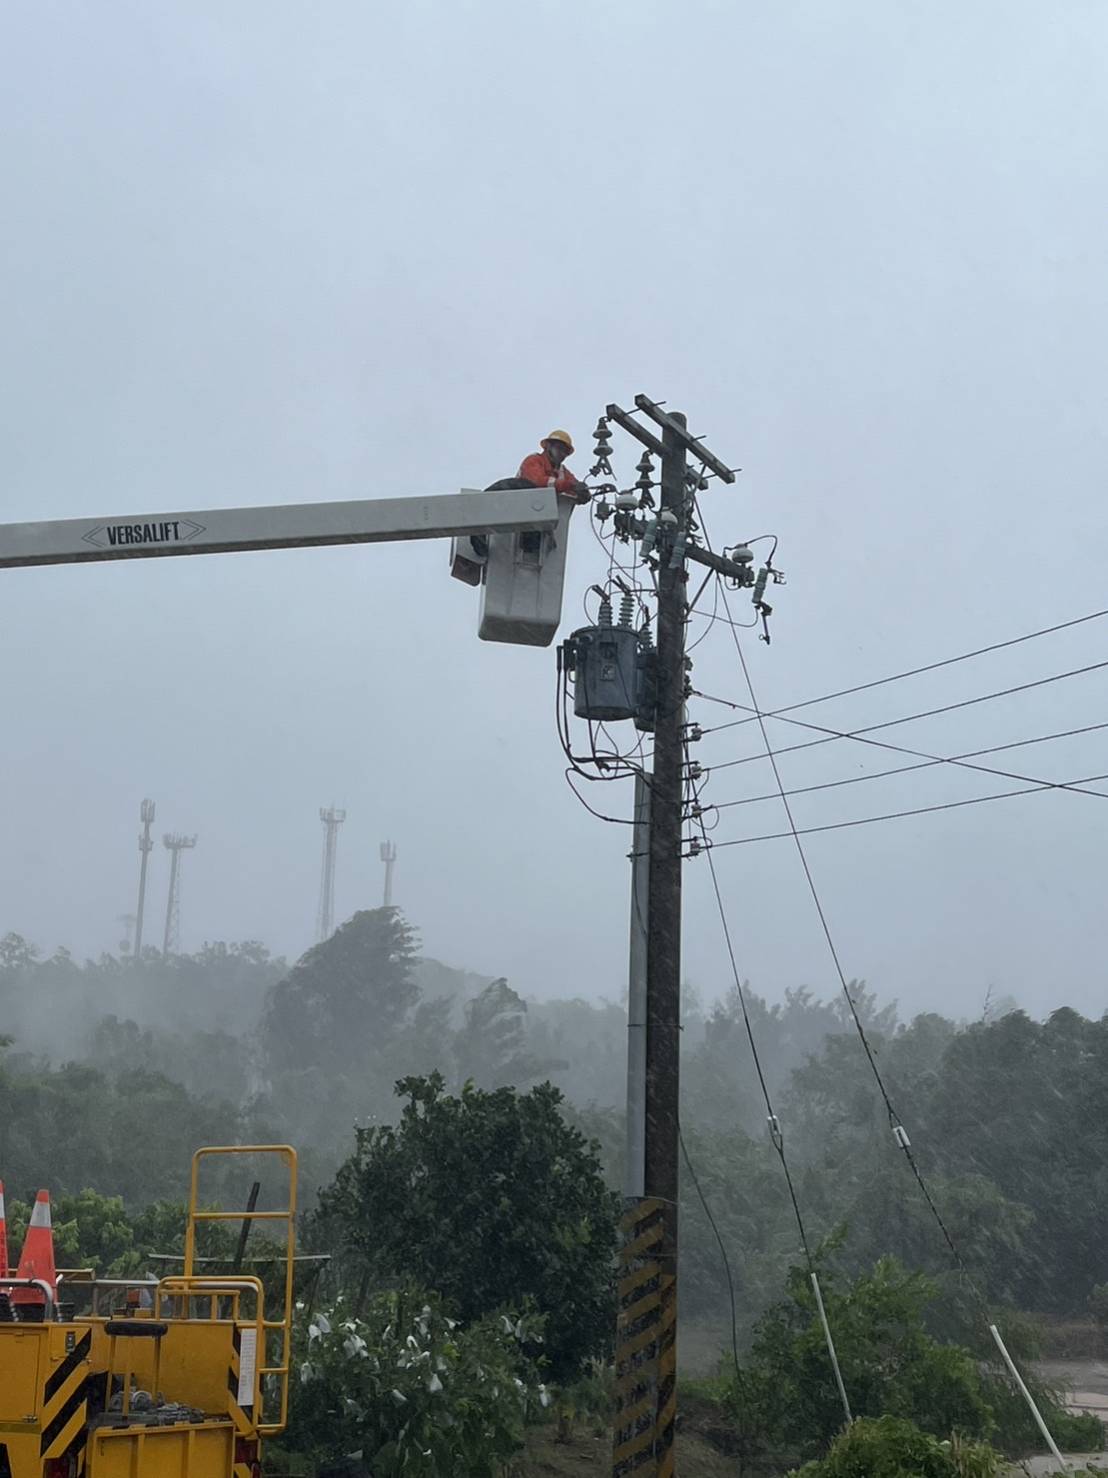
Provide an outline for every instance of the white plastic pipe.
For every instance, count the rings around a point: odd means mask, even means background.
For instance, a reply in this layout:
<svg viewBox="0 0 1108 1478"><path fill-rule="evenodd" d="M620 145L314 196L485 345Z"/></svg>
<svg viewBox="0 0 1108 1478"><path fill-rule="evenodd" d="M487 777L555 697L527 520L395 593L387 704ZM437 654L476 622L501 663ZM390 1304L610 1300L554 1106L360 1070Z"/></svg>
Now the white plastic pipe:
<svg viewBox="0 0 1108 1478"><path fill-rule="evenodd" d="M1061 1454L1044 1420L1035 1401L1012 1359L996 1325L992 1323L989 1327L992 1336L1013 1379L1024 1398L1053 1456L1060 1466L1067 1471L1071 1470L1071 1465Z"/></svg>
<svg viewBox="0 0 1108 1478"><path fill-rule="evenodd" d="M813 1271L810 1277L839 1395L843 1407L846 1423L849 1427L853 1420L848 1398L837 1357L837 1353L826 1314L817 1274Z"/></svg>

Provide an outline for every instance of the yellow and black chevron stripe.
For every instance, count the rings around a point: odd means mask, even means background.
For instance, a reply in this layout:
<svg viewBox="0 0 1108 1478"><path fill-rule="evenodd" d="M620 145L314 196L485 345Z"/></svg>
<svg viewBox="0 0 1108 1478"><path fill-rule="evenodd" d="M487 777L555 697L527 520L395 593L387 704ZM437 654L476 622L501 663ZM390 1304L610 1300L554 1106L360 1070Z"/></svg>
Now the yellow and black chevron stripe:
<svg viewBox="0 0 1108 1478"><path fill-rule="evenodd" d="M84 1472L84 1453L88 1435L88 1361L92 1339L91 1331L86 1331L75 1343L73 1348L45 1381L41 1409L40 1457L44 1460L71 1457L75 1458L78 1472Z"/></svg>
<svg viewBox="0 0 1108 1478"><path fill-rule="evenodd" d="M656 1467L658 1478L673 1478L675 1467L675 1432L677 1409L676 1378L676 1279L671 1275L662 1275L660 1294L658 1381L656 1429Z"/></svg>
<svg viewBox="0 0 1108 1478"><path fill-rule="evenodd" d="M236 1326L233 1333L231 1360L228 1369L228 1408L236 1435L236 1458L232 1467L233 1478L254 1478L256 1470L251 1463L238 1461L239 1450L238 1439L243 1438L250 1443L250 1450L257 1454L260 1450L255 1438L255 1425L252 1413L241 1406L238 1400L241 1366L241 1330Z"/></svg>
<svg viewBox="0 0 1108 1478"><path fill-rule="evenodd" d="M649 1197L636 1203L623 1214L616 1345L616 1405L612 1474L617 1478L647 1467L666 1478L673 1473L676 1406L675 1358L676 1354L676 1286L673 1274L663 1271L660 1256L664 1234L664 1202Z"/></svg>
<svg viewBox="0 0 1108 1478"><path fill-rule="evenodd" d="M228 1369L228 1409L237 1435L250 1438L254 1432L254 1421L252 1415L239 1404L238 1396L240 1380L241 1358L241 1330L236 1325L233 1334L231 1360ZM244 1472L249 1476L247 1468Z"/></svg>

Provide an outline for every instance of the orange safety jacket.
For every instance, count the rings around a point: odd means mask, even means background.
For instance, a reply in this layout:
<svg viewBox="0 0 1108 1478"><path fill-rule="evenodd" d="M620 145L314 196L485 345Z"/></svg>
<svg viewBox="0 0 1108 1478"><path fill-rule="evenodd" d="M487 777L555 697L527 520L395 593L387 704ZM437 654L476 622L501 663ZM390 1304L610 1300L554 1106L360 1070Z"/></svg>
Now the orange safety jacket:
<svg viewBox="0 0 1108 1478"><path fill-rule="evenodd" d="M526 457L521 464L518 476L539 487L553 486L557 493L568 496L576 485L577 479L564 463L560 469L556 468L544 449Z"/></svg>

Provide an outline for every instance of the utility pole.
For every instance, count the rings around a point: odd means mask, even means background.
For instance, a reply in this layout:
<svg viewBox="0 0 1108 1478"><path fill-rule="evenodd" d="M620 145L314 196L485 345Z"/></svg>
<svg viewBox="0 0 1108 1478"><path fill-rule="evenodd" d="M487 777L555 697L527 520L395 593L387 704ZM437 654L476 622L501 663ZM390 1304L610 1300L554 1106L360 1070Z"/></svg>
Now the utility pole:
<svg viewBox="0 0 1108 1478"><path fill-rule="evenodd" d="M155 801L145 798L141 803L140 816L143 827L138 843L141 856L139 886L135 928L133 957L136 962L141 959L148 860L149 856L154 844L151 838L151 829L155 816Z"/></svg>
<svg viewBox="0 0 1108 1478"><path fill-rule="evenodd" d="M380 844L380 858L385 867L385 876L383 902L385 908L392 907L393 889L393 877L394 869L397 858L397 849L395 843L387 841Z"/></svg>
<svg viewBox="0 0 1108 1478"><path fill-rule="evenodd" d="M597 426L597 464L592 473L612 476L607 421L613 421L646 447L635 489L604 488L616 501L594 505L599 520L613 519L613 538L641 542L640 557L653 571L656 593L656 652L651 650L648 625L640 630L634 680L622 662L632 637L602 622L571 637L576 713L590 720L634 717L637 727L653 731L653 772L637 769L635 782L628 1008L627 1151L616 1351L616 1399L612 1471L615 1478L634 1473L672 1478L676 1470L676 1362L680 1127L679 1122L682 894L687 748L692 732L685 721L689 666L686 650L689 561L742 585L756 585L746 545L720 556L701 545L695 514L695 498L708 472L730 484L735 474L687 431L686 417L640 395L635 408L661 428L661 438L618 406L610 404ZM660 507L654 513L650 457L660 458ZM689 454L703 465L690 473ZM621 585L629 609L634 595Z"/></svg>
<svg viewBox="0 0 1108 1478"><path fill-rule="evenodd" d="M319 815L325 831L319 902L317 920L317 939L321 943L330 938L334 928L334 890L338 828L346 820L346 810L333 807L320 809Z"/></svg>
<svg viewBox="0 0 1108 1478"><path fill-rule="evenodd" d="M665 1473L676 1420L676 1308L678 1253L680 1017L685 696L686 566L676 547L659 562L657 606L657 702L650 812L646 980L646 1041L645 1196L662 1203L661 1222L663 1234L656 1252L662 1275L663 1310L658 1355L657 1424L660 1451L656 1452L657 1472ZM686 450L676 434L667 429L663 434L661 477L661 518L673 514L679 531L686 527ZM673 416L682 428L686 418ZM665 1308L667 1292L672 1308Z"/></svg>
<svg viewBox="0 0 1108 1478"><path fill-rule="evenodd" d="M180 904L180 855L183 850L195 848L198 838L195 834L190 837L178 834L165 834L162 842L171 855L171 865L163 943L163 957L167 959L171 951L177 952L179 948Z"/></svg>
<svg viewBox="0 0 1108 1478"><path fill-rule="evenodd" d="M686 573L684 559L663 558L658 574L657 622L658 692L651 802L648 903L645 1193L668 1202L663 1262L675 1270L677 1257L678 1127L682 897L682 850L684 773ZM685 526L685 446L667 429L663 434L664 455L661 471L661 512L673 512L680 528ZM672 416L683 427L684 416Z"/></svg>

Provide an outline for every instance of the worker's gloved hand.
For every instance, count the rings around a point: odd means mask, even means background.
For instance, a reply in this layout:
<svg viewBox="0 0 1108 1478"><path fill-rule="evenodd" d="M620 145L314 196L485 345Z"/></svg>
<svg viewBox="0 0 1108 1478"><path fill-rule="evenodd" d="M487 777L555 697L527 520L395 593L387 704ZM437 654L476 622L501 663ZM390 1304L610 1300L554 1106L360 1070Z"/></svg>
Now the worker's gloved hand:
<svg viewBox="0 0 1108 1478"><path fill-rule="evenodd" d="M592 499L592 491L583 482L576 482L570 490L569 495L577 504L582 505L587 504Z"/></svg>

